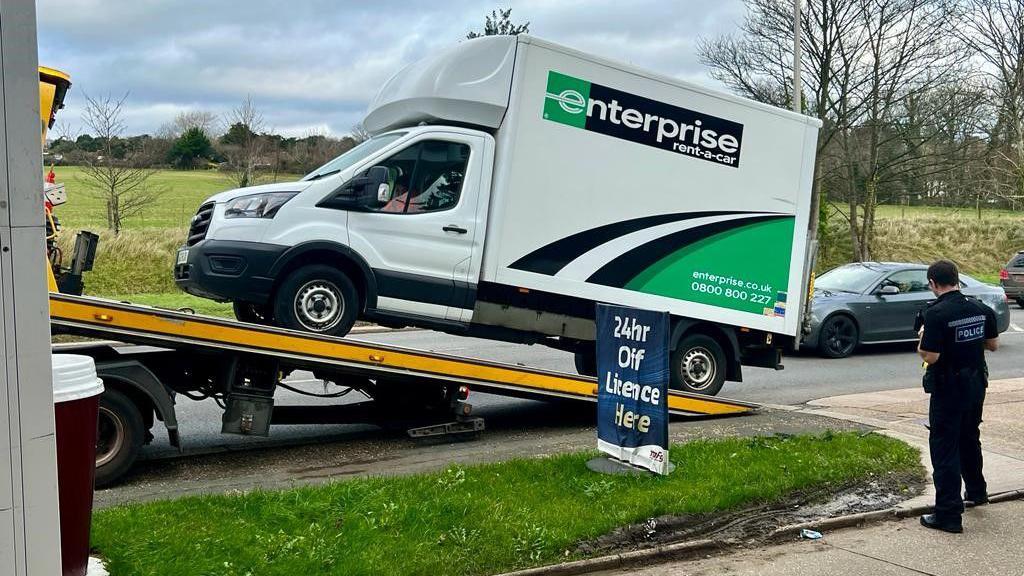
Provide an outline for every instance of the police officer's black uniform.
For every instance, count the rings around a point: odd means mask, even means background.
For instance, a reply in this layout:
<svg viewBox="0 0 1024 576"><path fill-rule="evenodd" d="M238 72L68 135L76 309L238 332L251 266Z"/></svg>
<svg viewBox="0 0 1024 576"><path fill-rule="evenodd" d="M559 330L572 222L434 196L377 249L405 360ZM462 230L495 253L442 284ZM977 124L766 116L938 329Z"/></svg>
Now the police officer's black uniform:
<svg viewBox="0 0 1024 576"><path fill-rule="evenodd" d="M924 313L924 334L920 346L921 350L940 354L938 361L929 368L929 375L925 379L925 389L931 394L929 414L929 445L936 491L935 520L945 527L960 527L964 504L960 491L962 477L968 499L977 502L987 501L987 487L982 471L982 457L979 434L987 377L984 355L986 339L995 339L998 335L995 314L989 307L956 291L942 294Z"/></svg>

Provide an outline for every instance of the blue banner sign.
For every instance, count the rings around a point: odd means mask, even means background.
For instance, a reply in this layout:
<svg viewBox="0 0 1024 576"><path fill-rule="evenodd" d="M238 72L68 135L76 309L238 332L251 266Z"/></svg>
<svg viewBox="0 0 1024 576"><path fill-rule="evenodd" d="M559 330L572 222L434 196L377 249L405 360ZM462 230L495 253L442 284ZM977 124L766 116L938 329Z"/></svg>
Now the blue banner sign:
<svg viewBox="0 0 1024 576"><path fill-rule="evenodd" d="M668 465L668 413L667 396L669 376L669 314L613 305L597 304L597 337L596 346L598 377L598 449L615 458L660 474L666 474Z"/></svg>

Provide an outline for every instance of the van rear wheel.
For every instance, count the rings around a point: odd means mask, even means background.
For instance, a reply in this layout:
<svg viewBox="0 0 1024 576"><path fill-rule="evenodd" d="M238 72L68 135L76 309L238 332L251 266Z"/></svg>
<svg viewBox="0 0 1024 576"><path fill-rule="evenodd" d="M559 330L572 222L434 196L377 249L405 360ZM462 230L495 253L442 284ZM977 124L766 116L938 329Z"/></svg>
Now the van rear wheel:
<svg viewBox="0 0 1024 576"><path fill-rule="evenodd" d="M295 270L283 282L277 291L274 303L274 320L281 327L333 336L343 336L350 331L357 317L359 306L358 294L351 280L342 272L332 267L323 265L310 265Z"/></svg>
<svg viewBox="0 0 1024 576"><path fill-rule="evenodd" d="M724 351L715 338L702 334L691 334L682 339L670 357L670 388L682 391L712 396L717 395L724 384L726 372L726 360Z"/></svg>

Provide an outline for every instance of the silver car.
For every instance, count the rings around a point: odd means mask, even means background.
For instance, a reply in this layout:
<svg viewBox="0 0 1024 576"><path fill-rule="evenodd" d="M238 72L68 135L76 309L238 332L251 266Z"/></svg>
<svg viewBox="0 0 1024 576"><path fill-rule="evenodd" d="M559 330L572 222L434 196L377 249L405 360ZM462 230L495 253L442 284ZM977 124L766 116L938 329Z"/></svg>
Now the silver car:
<svg viewBox="0 0 1024 576"><path fill-rule="evenodd" d="M811 331L804 341L804 346L816 348L824 357L839 358L849 356L860 344L871 344L916 341L915 322L918 312L935 298L928 287L927 266L907 263L854 263L835 268L817 277L811 311ZM1006 331L1010 323L1010 313L1006 295L1001 287L985 284L961 273L960 278L963 293L977 298L995 311L999 333Z"/></svg>

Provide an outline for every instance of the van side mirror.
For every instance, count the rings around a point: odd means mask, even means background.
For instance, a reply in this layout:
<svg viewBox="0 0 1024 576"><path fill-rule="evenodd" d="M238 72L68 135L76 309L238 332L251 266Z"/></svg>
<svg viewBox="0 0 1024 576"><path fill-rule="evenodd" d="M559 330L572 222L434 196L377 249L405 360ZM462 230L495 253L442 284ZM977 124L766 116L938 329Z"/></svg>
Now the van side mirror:
<svg viewBox="0 0 1024 576"><path fill-rule="evenodd" d="M344 210L364 210L374 208L390 200L391 191L388 182L388 169L383 166L373 166L363 174L354 177L347 182L339 189L317 204L317 206Z"/></svg>
<svg viewBox="0 0 1024 576"><path fill-rule="evenodd" d="M900 290L897 286L891 285L885 285L877 292L881 295L896 295L900 294Z"/></svg>

